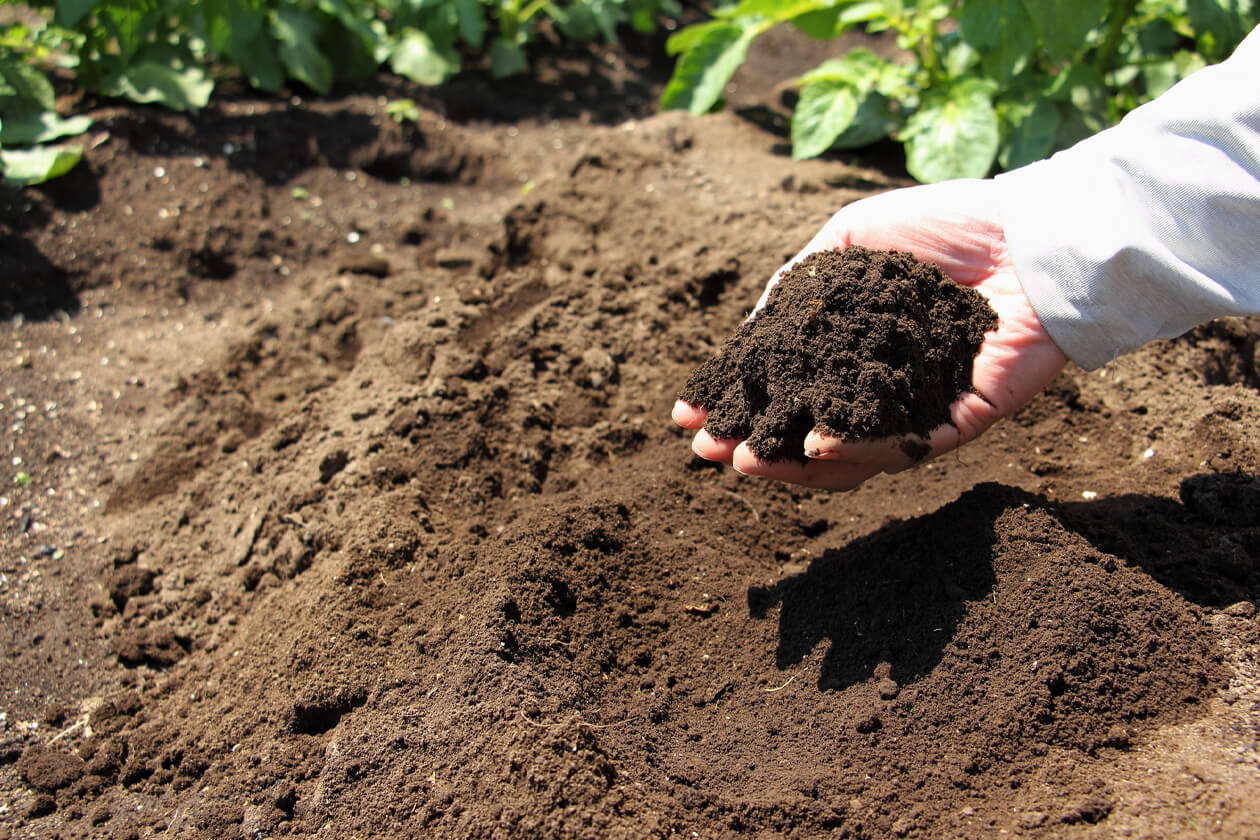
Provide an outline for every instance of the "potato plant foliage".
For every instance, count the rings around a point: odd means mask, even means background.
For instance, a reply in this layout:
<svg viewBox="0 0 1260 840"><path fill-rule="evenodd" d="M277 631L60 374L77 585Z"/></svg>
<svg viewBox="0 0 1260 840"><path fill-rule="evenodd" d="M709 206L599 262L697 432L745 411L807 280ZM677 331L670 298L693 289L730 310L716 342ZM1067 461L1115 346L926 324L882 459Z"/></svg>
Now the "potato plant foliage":
<svg viewBox="0 0 1260 840"><path fill-rule="evenodd" d="M814 39L831 39L857 26L871 33L893 31L898 49L910 53L910 60L886 59L863 47L828 61L797 79L800 94L790 123L793 157L810 158L832 149L853 149L890 136L904 144L908 171L921 182L985 176L997 166L1009 170L1044 157L1118 121L1127 111L1157 96L1195 70L1226 57L1260 19L1258 0L742 0L717 7L709 20L685 28L669 38L667 50L678 57L673 76L663 94L661 106L705 113L719 104L724 89L758 36L779 24L789 23Z"/></svg>
<svg viewBox="0 0 1260 840"><path fill-rule="evenodd" d="M0 168L10 183L33 183L63 174L83 153L75 143L50 143L85 131L86 118L60 119L53 109L53 89L44 71L56 63L72 72L77 85L90 92L183 110L205 107L219 78L234 73L260 91L278 92L293 81L323 95L338 81L366 77L383 67L416 83L436 86L467 67L482 66L496 79L527 71L529 51L544 27L569 41L616 40L623 26L650 33L662 18L681 15L679 0L273 0L37 0L21 5L25 14L14 14L11 0L0 0L0 10L7 18L0 49Z"/></svg>

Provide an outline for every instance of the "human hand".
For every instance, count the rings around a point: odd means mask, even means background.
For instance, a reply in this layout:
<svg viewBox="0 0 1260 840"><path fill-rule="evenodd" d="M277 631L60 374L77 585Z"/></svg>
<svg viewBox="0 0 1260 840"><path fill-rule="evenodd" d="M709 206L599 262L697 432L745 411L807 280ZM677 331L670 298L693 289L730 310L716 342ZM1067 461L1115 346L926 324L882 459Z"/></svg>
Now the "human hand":
<svg viewBox="0 0 1260 840"><path fill-rule="evenodd" d="M998 420L1014 413L1050 382L1067 361L1041 325L1016 276L997 209L995 186L991 180L960 180L940 184L899 189L853 203L838 211L800 253L774 275L757 304L759 311L776 282L792 265L813 252L856 244L876 249L908 251L922 261L936 263L952 280L981 292L998 316L998 329L987 334L974 362L971 391L960 396L950 407L950 423L937 427L926 439L913 437L909 440L928 446L926 458L909 455L923 446L907 446L907 438L847 441L813 430L805 438L804 453L808 460L761 461L741 439L716 440L702 429L706 411L678 400L672 418L683 427L697 430L691 449L703 459L729 463L739 472L817 488L850 490L876 474L897 472L970 442Z"/></svg>

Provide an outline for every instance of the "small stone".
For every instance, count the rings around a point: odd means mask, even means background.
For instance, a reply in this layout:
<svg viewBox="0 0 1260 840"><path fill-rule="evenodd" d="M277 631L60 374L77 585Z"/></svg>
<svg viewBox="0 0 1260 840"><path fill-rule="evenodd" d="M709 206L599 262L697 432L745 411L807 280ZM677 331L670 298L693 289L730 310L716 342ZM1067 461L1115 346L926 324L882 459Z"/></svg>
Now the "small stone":
<svg viewBox="0 0 1260 840"><path fill-rule="evenodd" d="M900 691L900 686L896 681L886 677L878 681L876 686L879 697L883 700L891 700L896 698Z"/></svg>
<svg viewBox="0 0 1260 840"><path fill-rule="evenodd" d="M1048 818L1046 813L1038 811L1032 811L1021 814L1017 822L1018 826L1022 829L1028 830L1037 828L1045 824Z"/></svg>
<svg viewBox="0 0 1260 840"><path fill-rule="evenodd" d="M909 834L915 827L915 821L911 818L907 817L903 817L894 822L891 828L893 834L898 837L903 837Z"/></svg>
<svg viewBox="0 0 1260 840"><path fill-rule="evenodd" d="M1108 731L1101 745L1107 747L1119 749L1127 749L1130 745L1131 734L1128 729L1119 724L1114 724Z"/></svg>

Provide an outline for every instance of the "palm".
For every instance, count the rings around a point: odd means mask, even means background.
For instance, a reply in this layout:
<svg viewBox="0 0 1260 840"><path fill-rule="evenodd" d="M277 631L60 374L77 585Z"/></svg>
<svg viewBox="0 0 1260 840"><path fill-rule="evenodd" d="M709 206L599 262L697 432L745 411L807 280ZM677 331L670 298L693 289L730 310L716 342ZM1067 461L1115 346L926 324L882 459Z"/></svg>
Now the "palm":
<svg viewBox="0 0 1260 840"><path fill-rule="evenodd" d="M988 334L973 364L973 392L962 395L951 407L951 422L933 431L927 439L934 457L973 439L998 420L1013 413L1046 385L1065 364L1065 357L1045 332L1020 285L1008 254L991 181L956 181L943 184L899 190L858 202L837 213L792 262L814 251L857 244L873 248L909 251L920 259L935 263L955 281L983 293L999 317L999 329ZM731 463L738 471L818 488L851 489L879 472L894 472L916 464L894 440L846 442L811 431L804 444L811 461L761 462L741 440L715 440L701 429L705 412L680 402L674 408L674 419L684 427L697 430L692 449L706 459Z"/></svg>

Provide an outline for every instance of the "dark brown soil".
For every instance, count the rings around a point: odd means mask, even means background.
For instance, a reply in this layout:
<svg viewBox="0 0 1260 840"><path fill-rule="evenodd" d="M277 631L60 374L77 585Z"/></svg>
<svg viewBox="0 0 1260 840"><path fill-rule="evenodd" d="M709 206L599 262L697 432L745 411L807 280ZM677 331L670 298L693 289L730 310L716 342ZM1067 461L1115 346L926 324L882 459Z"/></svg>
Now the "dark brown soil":
<svg viewBox="0 0 1260 840"><path fill-rule="evenodd" d="M814 427L847 440L912 435L924 436L950 419L949 406L971 386L971 365L987 331L996 328L997 318L981 294L953 283L936 266L920 262L909 254L852 246L842 251L825 251L806 257L783 274L761 310L739 327L714 358L699 367L686 382L679 398L708 412L705 428L716 439L746 439L753 452L764 460L803 459L803 438Z"/></svg>
<svg viewBox="0 0 1260 840"><path fill-rule="evenodd" d="M96 111L103 133L82 170L44 189L0 192L4 321L0 326L0 523L0 838L525 837L1116 837L1259 837L1260 527L1247 513L1260 467L1260 399L1255 320L1209 326L1089 374L1070 368L1024 411L956 454L838 496L761 482L692 458L668 411L680 385L737 328L769 277L839 205L905 180L838 160L797 163L777 151L783 139L736 116L648 115L654 75L615 52L568 62L525 91L482 86L459 106L424 97L420 122L400 127L385 115L388 87L311 102L231 100L195 116L113 106ZM620 90L643 109L613 114Z"/></svg>

